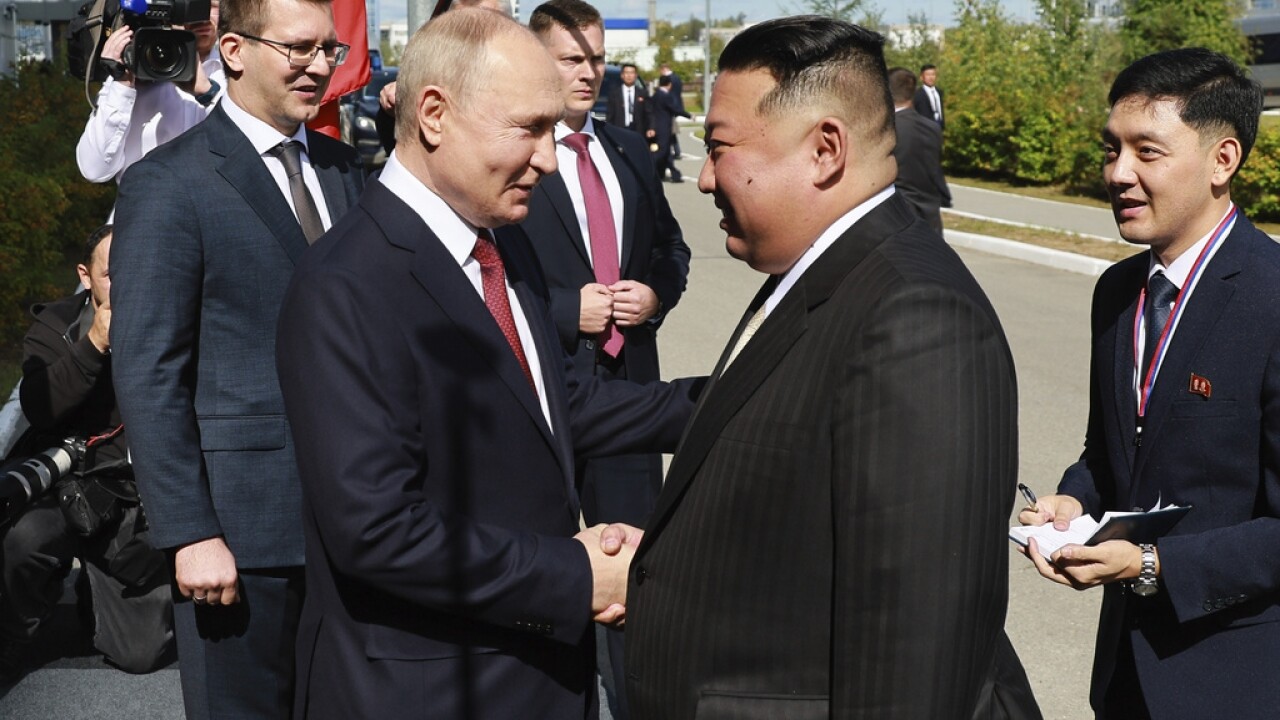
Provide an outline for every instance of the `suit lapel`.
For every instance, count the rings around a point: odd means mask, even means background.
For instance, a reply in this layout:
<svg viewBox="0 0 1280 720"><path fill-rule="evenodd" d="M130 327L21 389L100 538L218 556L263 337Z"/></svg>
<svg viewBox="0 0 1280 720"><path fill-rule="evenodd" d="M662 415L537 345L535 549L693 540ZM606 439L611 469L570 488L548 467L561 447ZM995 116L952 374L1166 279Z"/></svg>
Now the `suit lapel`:
<svg viewBox="0 0 1280 720"><path fill-rule="evenodd" d="M414 252L410 273L441 310L453 322L459 334L499 377L538 426L558 457L560 452L548 428L539 403L505 337L474 287L441 242L415 212L379 183L372 183L364 194L362 202L370 214L382 227L389 241ZM396 218L399 227L386 227L383 218ZM531 326L536 325L537 315L526 314Z"/></svg>
<svg viewBox="0 0 1280 720"><path fill-rule="evenodd" d="M638 197L641 190L638 185L637 174L632 165L633 159L626 155L624 147L618 143L603 123L595 124L600 141L619 183L622 201L622 233L620 272L622 277L629 277L628 268L631 259L634 239L636 204L628 199ZM620 210L613 208L615 214Z"/></svg>
<svg viewBox="0 0 1280 720"><path fill-rule="evenodd" d="M830 297L842 281L886 238L910 224L915 218L900 196L894 195L874 209L845 232L801 277L760 327L752 339L728 368L724 368L727 356L741 334L746 320L773 291L776 281L771 280L759 292L717 364L718 378L704 392L670 468L651 521L650 533L661 528L720 436L723 429L773 372L807 330L809 315Z"/></svg>
<svg viewBox="0 0 1280 720"><path fill-rule="evenodd" d="M349 197L343 173L326 154L321 141L315 141L315 133L308 131L309 141L308 156L319 181L330 216L330 225L336 224L348 210L353 199ZM354 167L348 171L357 172Z"/></svg>
<svg viewBox="0 0 1280 720"><path fill-rule="evenodd" d="M1135 271L1132 279L1123 283L1127 304L1110 335L1110 347L1101 349L1113 360L1113 372L1110 378L1110 385L1103 384L1100 390L1104 398L1109 395L1113 398L1122 446L1127 460L1125 471L1131 471L1134 463L1137 405L1133 382L1134 372L1134 343L1133 332L1139 294L1144 283L1144 276Z"/></svg>
<svg viewBox="0 0 1280 720"><path fill-rule="evenodd" d="M269 229L276 240L295 264L309 245L293 212L266 167L264 161L219 105L205 122L210 124L210 151L224 159L216 164L218 173L231 184Z"/></svg>
<svg viewBox="0 0 1280 720"><path fill-rule="evenodd" d="M561 224L570 239L570 243L589 270L592 266L575 210L563 176L559 171L543 179L538 186L546 203L550 205L551 211Z"/></svg>
<svg viewBox="0 0 1280 720"><path fill-rule="evenodd" d="M1142 472L1151 447L1155 445L1174 401L1187 392L1190 374L1196 370L1192 364L1236 291L1232 279L1243 267L1244 239L1236 236L1253 230L1242 217L1237 220L1236 226L1205 269L1200 281L1190 297L1169 346L1147 408L1142 445L1136 454L1129 508L1141 498L1140 488L1159 479L1145 479Z"/></svg>

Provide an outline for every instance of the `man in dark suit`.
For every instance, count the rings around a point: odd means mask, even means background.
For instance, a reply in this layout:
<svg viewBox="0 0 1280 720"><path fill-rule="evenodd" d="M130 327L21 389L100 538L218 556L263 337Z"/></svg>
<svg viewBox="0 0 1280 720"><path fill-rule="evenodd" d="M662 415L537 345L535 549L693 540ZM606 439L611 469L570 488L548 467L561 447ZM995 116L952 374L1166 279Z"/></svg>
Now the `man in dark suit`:
<svg viewBox="0 0 1280 720"><path fill-rule="evenodd" d="M659 71L661 77L669 77L671 80L669 91L672 95L681 111L686 110L683 98L683 85L682 80L678 74L674 72L668 63L661 63ZM676 158L680 158L681 152L679 141L679 132L672 133L671 142L672 152Z"/></svg>
<svg viewBox="0 0 1280 720"><path fill-rule="evenodd" d="M1012 359L995 312L956 254L895 195L892 109L886 84L881 35L818 15L761 22L736 36L724 49L706 126L709 154L698 181L722 211L729 253L770 277L746 311L680 444L654 514L632 563L627 626L628 700L637 719L746 718L901 718L1039 717L1023 672L1002 630L1007 600L1007 526L1016 474L1016 394Z"/></svg>
<svg viewBox="0 0 1280 720"><path fill-rule="evenodd" d="M651 112L653 117L654 139L657 148L653 155L655 167L655 172L660 179L669 171L671 183L683 183L683 177L674 162L673 140L677 133L676 117L690 117L689 113L682 108L671 91L672 81L670 76L661 76L658 81L658 86L651 100Z"/></svg>
<svg viewBox="0 0 1280 720"><path fill-rule="evenodd" d="M308 245L355 203L363 181L357 157L352 148L306 130L335 67L346 55L334 29L330 2L322 0L222 0L220 18L220 47L228 82L227 95L204 123L147 155L127 171L121 185L111 257L114 376L121 413L131 435L132 457L155 544L171 552L175 575L175 617L187 718L287 718L293 694L293 640L303 588L300 487L273 358L278 309L293 268Z"/></svg>
<svg viewBox="0 0 1280 720"><path fill-rule="evenodd" d="M921 86L916 90L913 101L914 110L925 118L933 120L941 129L945 129L945 119L943 91L936 86L937 74L936 65L926 64L921 67L920 76Z"/></svg>
<svg viewBox="0 0 1280 720"><path fill-rule="evenodd" d="M499 232L499 236L518 234L530 238L550 290L550 311L562 346L571 355L579 376L647 382L660 380L656 335L663 321L678 302L686 284L690 253L653 170L645 140L631 131L597 122L589 115L604 77L604 22L596 8L580 0L552 0L535 8L528 23L551 53L564 83L565 117L555 128L558 171L545 178L534 191L525 222ZM649 454L578 460L576 473L586 524L621 522L643 528L663 485L661 456ZM609 652L605 688L610 692L615 715L625 717L625 701L622 697L622 633L605 628Z"/></svg>
<svg viewBox="0 0 1280 720"><path fill-rule="evenodd" d="M940 207L951 207L951 198L941 165L942 134L937 124L923 117L912 108L912 98L915 92L915 75L905 68L898 67L888 70L888 80L895 107L895 136L894 158L897 162L898 174L895 184L896 188L923 219L940 235L943 231Z"/></svg>
<svg viewBox="0 0 1280 720"><path fill-rule="evenodd" d="M565 108L559 74L536 35L488 9L458 9L440 16L414 34L402 58L397 95L397 149L351 213L303 258L284 301L277 344L281 384L296 445L303 487L308 589L298 640L299 718L589 718L598 710L591 619L615 620L624 594L629 547L613 558L603 554L599 528L579 533L580 507L574 485L573 458L672 449L692 408L691 383L639 385L577 377L546 309L547 292L530 246L505 237L495 245L488 228L523 220L534 184L557 168L552 133Z"/></svg>
<svg viewBox="0 0 1280 720"><path fill-rule="evenodd" d="M621 84L613 87L607 97L606 120L608 124L635 131L651 141L655 136L652 126L652 118L648 91L643 82L639 82L637 69L634 64L624 63L620 70Z"/></svg>
<svg viewBox="0 0 1280 720"><path fill-rule="evenodd" d="M1280 689L1267 671L1280 659L1280 567L1270 549L1280 544L1280 248L1239 213L1230 196L1230 181L1249 155L1257 130L1263 94L1243 69L1224 56L1202 49L1182 49L1144 57L1121 72L1110 90L1111 111L1103 134L1105 179L1121 236L1151 249L1115 265L1099 279L1093 300L1090 411L1084 453L1064 474L1057 491L1018 516L1023 523L1062 526L1084 513L1150 508L1158 502L1192 507L1168 534L1144 545L1116 539L1091 547L1068 545L1047 560L1029 550L1042 575L1078 589L1104 586L1090 700L1099 718L1271 718L1280 704Z"/></svg>

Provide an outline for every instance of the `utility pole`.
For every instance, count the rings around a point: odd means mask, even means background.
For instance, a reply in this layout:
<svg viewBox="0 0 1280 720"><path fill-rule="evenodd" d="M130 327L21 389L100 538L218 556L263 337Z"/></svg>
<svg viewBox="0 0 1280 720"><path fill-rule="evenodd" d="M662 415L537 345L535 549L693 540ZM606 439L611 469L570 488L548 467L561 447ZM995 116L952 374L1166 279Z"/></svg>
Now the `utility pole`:
<svg viewBox="0 0 1280 720"><path fill-rule="evenodd" d="M407 36L411 38L417 30L429 20L436 4L434 0L407 0L408 4L407 31Z"/></svg>
<svg viewBox="0 0 1280 720"><path fill-rule="evenodd" d="M705 0L704 35L705 40L704 47L703 97L703 108L704 116L709 111L711 87L711 4L710 0Z"/></svg>

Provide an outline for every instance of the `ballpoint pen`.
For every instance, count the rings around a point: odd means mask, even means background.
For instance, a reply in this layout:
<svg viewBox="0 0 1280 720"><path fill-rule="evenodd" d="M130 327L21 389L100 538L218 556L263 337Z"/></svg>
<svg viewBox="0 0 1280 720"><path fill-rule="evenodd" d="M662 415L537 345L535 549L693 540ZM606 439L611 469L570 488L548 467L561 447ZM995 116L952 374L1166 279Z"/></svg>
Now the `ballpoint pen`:
<svg viewBox="0 0 1280 720"><path fill-rule="evenodd" d="M1029 509L1033 510L1037 510L1037 498L1033 491L1026 485L1022 483L1018 483L1018 489L1026 500L1028 504Z"/></svg>

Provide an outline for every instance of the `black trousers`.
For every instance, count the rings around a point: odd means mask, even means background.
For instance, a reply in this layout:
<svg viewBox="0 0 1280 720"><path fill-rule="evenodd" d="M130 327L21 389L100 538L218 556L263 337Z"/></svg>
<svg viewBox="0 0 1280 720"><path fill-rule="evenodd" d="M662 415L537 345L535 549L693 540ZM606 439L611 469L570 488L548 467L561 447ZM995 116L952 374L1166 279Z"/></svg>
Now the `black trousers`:
<svg viewBox="0 0 1280 720"><path fill-rule="evenodd" d="M231 606L196 605L174 591L174 612L184 704L188 720L287 720L291 717L294 691L295 644L305 584L303 567L239 570L241 601Z"/></svg>

